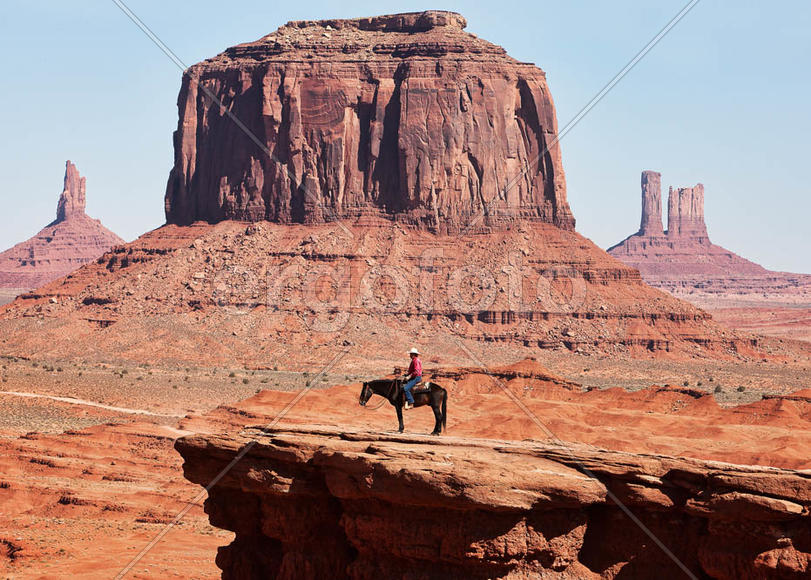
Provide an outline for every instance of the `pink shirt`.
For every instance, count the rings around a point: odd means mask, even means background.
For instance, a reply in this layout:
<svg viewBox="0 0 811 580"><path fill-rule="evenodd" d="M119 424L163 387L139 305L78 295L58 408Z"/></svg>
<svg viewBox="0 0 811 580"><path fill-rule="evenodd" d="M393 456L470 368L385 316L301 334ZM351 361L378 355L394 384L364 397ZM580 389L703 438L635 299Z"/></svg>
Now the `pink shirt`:
<svg viewBox="0 0 811 580"><path fill-rule="evenodd" d="M419 376L420 378L422 375L422 364L420 358L416 357L416 358L412 359L409 366L408 371L409 377L412 378Z"/></svg>

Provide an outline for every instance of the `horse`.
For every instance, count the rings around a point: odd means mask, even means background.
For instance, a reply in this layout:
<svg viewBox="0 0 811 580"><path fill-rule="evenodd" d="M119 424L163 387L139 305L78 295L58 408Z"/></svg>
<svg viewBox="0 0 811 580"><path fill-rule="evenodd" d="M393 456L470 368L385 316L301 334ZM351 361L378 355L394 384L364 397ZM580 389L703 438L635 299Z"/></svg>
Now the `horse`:
<svg viewBox="0 0 811 580"><path fill-rule="evenodd" d="M418 385L412 392L415 401L414 407L430 405L434 413L435 419L435 427L430 435L440 435L443 429L446 429L447 409L447 390L435 383L429 381ZM404 431L403 415L404 393L401 379L380 379L363 383L359 399L359 404L364 407L374 393L387 399L395 408L399 424L399 433ZM417 387L423 388L417 391Z"/></svg>

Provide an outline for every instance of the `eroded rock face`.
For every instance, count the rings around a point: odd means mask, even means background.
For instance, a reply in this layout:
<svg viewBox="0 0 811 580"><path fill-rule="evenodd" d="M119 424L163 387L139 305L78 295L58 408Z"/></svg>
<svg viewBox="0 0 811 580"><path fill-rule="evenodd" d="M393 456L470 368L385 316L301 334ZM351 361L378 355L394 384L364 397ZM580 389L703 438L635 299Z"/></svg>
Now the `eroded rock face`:
<svg viewBox="0 0 811 580"><path fill-rule="evenodd" d="M265 433L253 427L238 435L199 435L178 440L176 447L185 459L184 473L192 482L206 486L239 452L245 455L210 492L205 507L213 525L236 532L234 543L220 550L216 561L226 579L261 578L549 578L680 577L685 573L616 506L614 498L624 503L697 578L807 578L811 556L811 479L803 472L607 451L575 444L570 449L540 443L345 432L305 426Z"/></svg>
<svg viewBox="0 0 811 580"><path fill-rule="evenodd" d="M166 221L182 225L198 220L213 222L230 219L314 223L375 213L438 231L457 231L484 213L482 224L494 227L520 217L574 229L574 219L567 202L554 107L543 70L510 58L502 48L464 32L465 18L452 12L430 11L359 19L291 22L255 42L238 45L185 71L178 101L180 118L175 138L175 161L166 190Z"/></svg>
<svg viewBox="0 0 811 580"><path fill-rule="evenodd" d="M125 242L121 238L103 226L100 221L91 218L85 213L86 193L86 179L80 175L75 165L67 160L63 189L58 202L56 219L31 238L0 254L0 287L24 290L36 288L65 275L100 256L114 246Z"/></svg>

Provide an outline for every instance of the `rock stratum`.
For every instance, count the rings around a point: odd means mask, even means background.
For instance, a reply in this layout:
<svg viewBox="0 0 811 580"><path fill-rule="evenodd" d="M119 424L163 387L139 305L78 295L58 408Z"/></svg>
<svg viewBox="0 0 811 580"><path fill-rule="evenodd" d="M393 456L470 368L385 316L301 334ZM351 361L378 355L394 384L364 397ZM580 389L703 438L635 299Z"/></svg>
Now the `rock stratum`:
<svg viewBox="0 0 811 580"><path fill-rule="evenodd" d="M79 173L75 165L67 160L63 189L58 202L56 219L31 238L20 243L0 254L0 288L27 290L33 289L59 278L96 259L114 246L125 243L122 239L102 225L100 221L91 218L85 213L86 193L86 180Z"/></svg>
<svg viewBox="0 0 811 580"><path fill-rule="evenodd" d="M356 19L291 22L257 41L238 45L186 70L178 100L180 118L175 137L175 162L166 189L166 222L185 226L197 220L216 222L229 219L291 223L316 223L374 213L442 232L460 231L473 222L497 228L518 218L542 221L571 231L575 221L568 205L553 102L543 70L509 57L503 49L464 31L466 19L453 12L430 11Z"/></svg>
<svg viewBox="0 0 811 580"><path fill-rule="evenodd" d="M670 189L668 199L668 226L665 232L662 223L661 174L645 170L642 174L642 217L639 231L607 250L612 256L639 270L645 282L698 305L710 309L743 307L754 308L792 308L800 316L811 307L811 275L771 271L710 241L704 217L704 186L700 183L693 187ZM754 327L759 330L768 330L764 325Z"/></svg>
<svg viewBox="0 0 811 580"><path fill-rule="evenodd" d="M512 578L569 578L574 579L680 577L685 575L676 560L698 578L806 578L811 568L811 480L806 472L609 451L588 446L447 437L405 436L301 426L268 431L255 427L230 435L198 435L179 439L175 446L184 458L184 476L205 487L237 456L242 457L210 490L204 507L213 525L235 532L234 542L218 551L217 562L227 580L258 578ZM623 504L674 554L672 560L617 505Z"/></svg>
<svg viewBox="0 0 811 580"><path fill-rule="evenodd" d="M23 296L0 310L0 322L6 351L22 356L74 357L142 362L199 360L201 348L210 364L287 365L295 363L321 366L347 345L388 366L416 343L441 357L444 364L471 364L470 358L459 350L459 341L471 341L496 349L509 349L511 358L543 349L616 354L669 353L676 355L734 357L755 355L757 340L716 326L707 313L644 284L635 270L610 257L583 236L547 224L531 223L503 232L447 236L386 223L359 225L352 224L290 225L226 221L215 225L165 226L114 250L69 276Z"/></svg>

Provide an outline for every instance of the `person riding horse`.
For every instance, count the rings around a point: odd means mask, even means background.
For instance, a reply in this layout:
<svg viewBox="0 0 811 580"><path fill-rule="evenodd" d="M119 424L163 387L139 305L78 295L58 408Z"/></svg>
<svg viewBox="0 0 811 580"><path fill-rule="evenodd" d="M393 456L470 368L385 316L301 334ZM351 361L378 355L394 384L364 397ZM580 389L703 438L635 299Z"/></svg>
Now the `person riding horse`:
<svg viewBox="0 0 811 580"><path fill-rule="evenodd" d="M419 352L416 348L412 348L409 352L411 360L406 376L404 378L406 381L403 388L406 399L404 410L411 410L414 406L414 399L411 391L413 387L422 381L422 365Z"/></svg>

